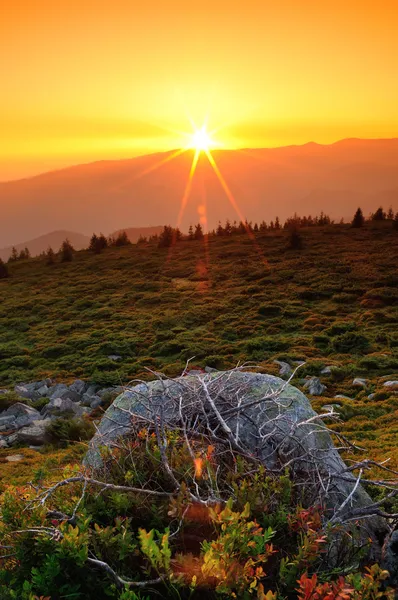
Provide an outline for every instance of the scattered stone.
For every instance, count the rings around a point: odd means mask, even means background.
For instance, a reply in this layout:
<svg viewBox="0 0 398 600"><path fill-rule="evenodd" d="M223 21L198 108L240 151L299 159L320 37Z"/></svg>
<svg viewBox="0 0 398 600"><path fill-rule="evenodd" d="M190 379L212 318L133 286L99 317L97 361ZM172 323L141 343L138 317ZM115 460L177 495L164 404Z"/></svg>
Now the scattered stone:
<svg viewBox="0 0 398 600"><path fill-rule="evenodd" d="M357 386L361 386L366 388L368 380L363 378L355 378L352 383L352 385Z"/></svg>
<svg viewBox="0 0 398 600"><path fill-rule="evenodd" d="M47 396L49 392L49 388L46 383L39 388L38 387L37 392L40 396L41 397L45 397Z"/></svg>
<svg viewBox="0 0 398 600"><path fill-rule="evenodd" d="M367 396L367 397L369 400L373 400L375 396L375 393L372 393Z"/></svg>
<svg viewBox="0 0 398 600"><path fill-rule="evenodd" d="M50 387L49 394L50 400L54 399L55 398L59 398L64 392L68 391L68 386L64 384L56 384L56 385Z"/></svg>
<svg viewBox="0 0 398 600"><path fill-rule="evenodd" d="M277 360L272 361L276 364L278 364L280 368L279 373L282 377L290 377L290 376L293 372L293 370L289 363Z"/></svg>
<svg viewBox="0 0 398 600"><path fill-rule="evenodd" d="M328 366L325 366L320 372L321 375L328 375L332 374L332 367Z"/></svg>
<svg viewBox="0 0 398 600"><path fill-rule="evenodd" d="M389 381L385 381L383 385L386 387L398 388L398 380L393 380Z"/></svg>
<svg viewBox="0 0 398 600"><path fill-rule="evenodd" d="M86 388L86 384L84 381L77 379L69 386L69 390L76 393L80 395L80 396L84 394Z"/></svg>
<svg viewBox="0 0 398 600"><path fill-rule="evenodd" d="M109 393L118 395L123 392L125 388L121 386L116 386L118 387L110 387L101 389L97 391L95 395L96 395L102 398L105 394Z"/></svg>
<svg viewBox="0 0 398 600"><path fill-rule="evenodd" d="M328 412L332 410L332 409L337 410L335 409L341 408L341 404L337 403L333 403L331 404L326 404L321 407L321 410L324 410Z"/></svg>
<svg viewBox="0 0 398 600"><path fill-rule="evenodd" d="M24 384L16 385L14 388L15 393L22 398L30 399L31 400L36 400L41 397L40 396L36 389L37 387L37 383L32 383L28 384Z"/></svg>
<svg viewBox="0 0 398 600"><path fill-rule="evenodd" d="M20 454L16 454L14 455L9 455L5 457L5 460L9 462L18 462L24 459L24 456Z"/></svg>
<svg viewBox="0 0 398 600"><path fill-rule="evenodd" d="M112 355L108 355L108 358L109 360L118 361L122 360L122 356L114 354L110 354Z"/></svg>
<svg viewBox="0 0 398 600"><path fill-rule="evenodd" d="M4 411L2 414L4 416L0 416L0 431L6 431L10 429L14 429L15 423L16 420L14 415L6 415Z"/></svg>
<svg viewBox="0 0 398 600"><path fill-rule="evenodd" d="M56 417L68 414L74 416L74 415L81 416L83 413L82 407L77 403L68 398L53 398L47 405L43 407L41 413L44 418L51 416Z"/></svg>
<svg viewBox="0 0 398 600"><path fill-rule="evenodd" d="M28 425L34 421L40 418L40 413L35 408L26 405L20 402L17 402L11 406L4 412L4 416L10 416L15 419L14 429L19 429Z"/></svg>
<svg viewBox="0 0 398 600"><path fill-rule="evenodd" d="M44 419L46 420L36 421L28 427L24 427L18 431L16 441L19 443L21 443L38 446L38 445L42 445L50 441L50 438L47 432L47 427L50 423L52 419Z"/></svg>
<svg viewBox="0 0 398 600"><path fill-rule="evenodd" d="M307 389L310 395L321 396L326 389L327 389L325 385L323 385L318 377L312 377L304 384L304 388Z"/></svg>
<svg viewBox="0 0 398 600"><path fill-rule="evenodd" d="M72 401L73 402L80 402L81 400L81 394L78 393L69 389L63 393L58 397L63 400L67 399Z"/></svg>
<svg viewBox="0 0 398 600"><path fill-rule="evenodd" d="M5 439L1 437L0 438L0 449L4 449L8 447L8 445Z"/></svg>
<svg viewBox="0 0 398 600"><path fill-rule="evenodd" d="M353 399L347 396L340 394L336 395L335 394L334 398L339 398L343 399L350 400L352 401Z"/></svg>
<svg viewBox="0 0 398 600"><path fill-rule="evenodd" d="M81 404L84 406L90 406L92 401L98 398L100 400L101 400L99 396L95 395L91 395L87 393L85 393L82 397Z"/></svg>
<svg viewBox="0 0 398 600"><path fill-rule="evenodd" d="M101 405L102 401L100 397L96 396L91 402L90 404L90 408L93 409L94 409Z"/></svg>
<svg viewBox="0 0 398 600"><path fill-rule="evenodd" d="M86 390L86 394L92 396L96 395L96 393L100 388L100 386L95 384L90 384Z"/></svg>
<svg viewBox="0 0 398 600"><path fill-rule="evenodd" d="M4 438L8 446L12 446L13 444L17 442L17 438L18 436L17 432L13 432L13 433L9 435Z"/></svg>

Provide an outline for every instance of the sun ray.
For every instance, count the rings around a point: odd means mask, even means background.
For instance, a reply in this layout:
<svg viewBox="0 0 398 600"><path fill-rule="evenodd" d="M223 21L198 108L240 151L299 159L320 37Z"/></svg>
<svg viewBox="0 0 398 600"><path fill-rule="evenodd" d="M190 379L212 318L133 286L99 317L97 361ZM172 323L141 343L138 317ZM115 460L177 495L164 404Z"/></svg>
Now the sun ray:
<svg viewBox="0 0 398 600"><path fill-rule="evenodd" d="M246 219L244 218L239 206L232 193L219 168L209 150L204 151L229 201L234 209L240 220L244 225L247 233L253 242L254 245L264 264L268 266L268 262L264 256L260 247L257 243L254 235L252 231L246 222Z"/></svg>

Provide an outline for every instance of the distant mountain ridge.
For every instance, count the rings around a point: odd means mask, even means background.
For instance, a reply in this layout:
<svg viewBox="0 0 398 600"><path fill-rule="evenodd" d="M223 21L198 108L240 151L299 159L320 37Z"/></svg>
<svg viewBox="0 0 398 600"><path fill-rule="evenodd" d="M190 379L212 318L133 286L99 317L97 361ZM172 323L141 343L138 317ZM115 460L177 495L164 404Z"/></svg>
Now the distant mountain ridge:
<svg viewBox="0 0 398 600"><path fill-rule="evenodd" d="M50 247L56 252L59 248L64 240L68 239L76 250L80 250L88 247L90 242L90 237L77 232L65 231L60 230L52 232L31 240L3 248L0 248L0 258L7 261L12 252L14 246L18 253L27 248L29 249L31 256L37 256ZM109 237L117 237L118 233L125 232L132 243L136 243L140 237L148 237L159 234L163 228L162 226L151 226L153 227L133 228L124 228L116 231L109 234Z"/></svg>
<svg viewBox="0 0 398 600"><path fill-rule="evenodd" d="M277 215L283 220L296 212L300 214L319 214L322 209L335 219L350 219L359 204L366 215L381 205L398 210L398 139L361 140L357 139L345 139L330 145L310 144L263 149L215 150L212 154L239 207L238 213L232 206L205 155L201 155L188 199L179 226L184 230L204 216L210 228L216 227L219 220L246 218L253 221L272 220ZM93 232L122 230L124 223L134 223L139 227L149 227L153 222L176 225L186 188L194 151L188 151L171 160L172 152L148 155L116 161L102 161L71 167L16 181L0 183L0 245L9 246L22 239L31 239L56 230L80 231L88 237Z"/></svg>

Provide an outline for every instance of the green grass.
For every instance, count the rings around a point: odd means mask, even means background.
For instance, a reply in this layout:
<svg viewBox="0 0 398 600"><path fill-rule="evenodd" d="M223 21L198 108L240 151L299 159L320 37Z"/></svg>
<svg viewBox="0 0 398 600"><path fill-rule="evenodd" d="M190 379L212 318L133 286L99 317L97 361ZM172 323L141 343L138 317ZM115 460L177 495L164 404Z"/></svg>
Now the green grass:
<svg viewBox="0 0 398 600"><path fill-rule="evenodd" d="M10 279L0 280L0 387L50 376L65 381L78 377L105 385L125 383L134 378L152 378L146 369L165 371L171 377L180 373L187 359L194 357L193 366L233 367L240 361L254 361L270 372L279 373L273 359L308 361L303 373L318 374L323 365L335 365L340 368L333 377L324 380L328 387L325 397L340 393L354 397L365 415L369 403L361 388L349 387L355 375L371 378L370 391L382 391L382 375L398 376L398 234L388 222L355 230L347 226L331 226L302 229L303 250L287 250L287 233L283 231L255 234L256 245L246 234L227 237L210 237L207 244L202 241L181 241L171 250L151 244L108 249L98 255L85 251L78 252L71 263L47 266L44 259L33 259L10 264ZM107 358L111 354L120 354L124 359L118 363ZM375 416L375 428L383 416Z"/></svg>

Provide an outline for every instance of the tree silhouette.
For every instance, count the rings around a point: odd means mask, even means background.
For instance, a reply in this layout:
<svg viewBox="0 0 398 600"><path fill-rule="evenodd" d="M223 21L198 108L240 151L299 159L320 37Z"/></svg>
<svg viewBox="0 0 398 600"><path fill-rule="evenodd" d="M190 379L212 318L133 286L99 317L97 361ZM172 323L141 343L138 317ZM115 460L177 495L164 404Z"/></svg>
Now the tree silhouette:
<svg viewBox="0 0 398 600"><path fill-rule="evenodd" d="M379 207L376 211L372 216L372 220L375 221L382 221L386 219L386 213L384 212L382 207Z"/></svg>
<svg viewBox="0 0 398 600"><path fill-rule="evenodd" d="M173 242L174 236L173 228L170 226L164 226L163 230L159 237L158 247L169 247L171 246Z"/></svg>
<svg viewBox="0 0 398 600"><path fill-rule="evenodd" d="M93 252L98 254L108 246L108 242L106 238L102 233L98 236L94 233L91 238L89 248L89 250L93 251ZM116 239L115 242L116 244Z"/></svg>
<svg viewBox="0 0 398 600"><path fill-rule="evenodd" d="M8 262L13 262L17 261L19 257L18 252L15 246L13 246L11 252L11 254L8 260Z"/></svg>
<svg viewBox="0 0 398 600"><path fill-rule="evenodd" d="M7 266L0 257L0 279L4 279L9 277L9 272Z"/></svg>
<svg viewBox="0 0 398 600"><path fill-rule="evenodd" d="M46 257L46 264L48 265L52 265L55 263L56 259L55 253L51 247L49 247L45 255Z"/></svg>
<svg viewBox="0 0 398 600"><path fill-rule="evenodd" d="M392 208L392 206L390 206L388 211L387 214L387 219L392 220L394 219L394 212Z"/></svg>
<svg viewBox="0 0 398 600"><path fill-rule="evenodd" d="M200 223L199 223L195 226L195 230L194 235L195 240L199 240L203 239L204 235L202 227Z"/></svg>
<svg viewBox="0 0 398 600"><path fill-rule="evenodd" d="M352 221L351 226L355 228L359 228L364 226L365 221L361 208L358 208L356 212Z"/></svg>
<svg viewBox="0 0 398 600"><path fill-rule="evenodd" d="M67 238L62 244L60 250L61 262L71 262L73 259L74 248L71 244Z"/></svg>

